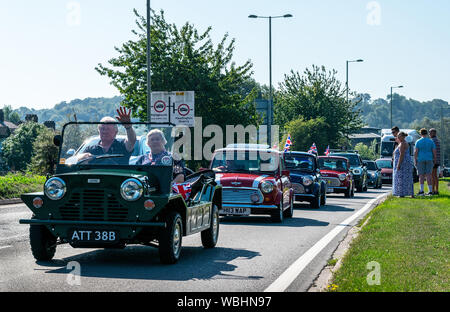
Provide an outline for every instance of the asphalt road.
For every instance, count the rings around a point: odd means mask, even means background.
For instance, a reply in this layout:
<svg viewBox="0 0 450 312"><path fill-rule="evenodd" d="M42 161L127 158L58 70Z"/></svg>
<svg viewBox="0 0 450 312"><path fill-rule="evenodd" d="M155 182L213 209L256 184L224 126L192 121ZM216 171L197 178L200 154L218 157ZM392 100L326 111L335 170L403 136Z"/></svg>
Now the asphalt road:
<svg viewBox="0 0 450 312"><path fill-rule="evenodd" d="M328 195L327 205L318 210L312 209L306 204L298 204L295 209L293 218L287 219L281 224L273 224L266 216L253 216L241 218L231 217L221 219L219 241L215 249L204 250L201 245L200 234L183 238L183 248L180 261L174 265L160 265L157 249L152 247L131 245L122 250L87 249L75 249L67 245L58 245L54 260L49 262L36 262L31 253L28 240L28 225L19 225L18 220L22 218L30 218L31 212L22 204L0 206L0 291L143 291L158 292L163 291L190 292L194 291L205 292L263 292L293 263L332 230L363 207L372 199L391 190L386 185L380 190L371 189L363 193L356 193L355 198L347 199L340 195ZM312 260L284 291L306 291L325 265L338 245L352 225L356 223L364 214L348 225L323 249Z"/></svg>

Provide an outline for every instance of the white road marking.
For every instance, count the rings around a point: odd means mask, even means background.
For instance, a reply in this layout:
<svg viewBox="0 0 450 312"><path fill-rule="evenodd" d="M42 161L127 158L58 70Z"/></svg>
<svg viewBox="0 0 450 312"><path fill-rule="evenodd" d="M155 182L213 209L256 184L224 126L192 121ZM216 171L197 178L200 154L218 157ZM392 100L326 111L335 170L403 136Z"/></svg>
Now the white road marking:
<svg viewBox="0 0 450 312"><path fill-rule="evenodd" d="M306 252L301 256L287 269L268 287L263 291L268 292L281 292L285 291L298 276L317 255L345 228L353 221L371 207L373 203L384 196L386 196L390 193L384 193L371 200L361 209L338 225L321 239Z"/></svg>
<svg viewBox="0 0 450 312"><path fill-rule="evenodd" d="M0 246L0 250L3 249L7 248L11 248L13 246L8 246L10 245L6 246Z"/></svg>

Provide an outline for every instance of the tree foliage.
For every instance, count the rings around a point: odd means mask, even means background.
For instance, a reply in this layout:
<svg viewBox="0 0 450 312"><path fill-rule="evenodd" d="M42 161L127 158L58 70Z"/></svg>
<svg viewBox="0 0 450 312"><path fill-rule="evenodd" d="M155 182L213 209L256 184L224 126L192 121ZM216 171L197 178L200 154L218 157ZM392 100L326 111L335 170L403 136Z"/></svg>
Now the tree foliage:
<svg viewBox="0 0 450 312"><path fill-rule="evenodd" d="M2 144L2 156L10 169L18 171L25 171L33 155L33 144L40 133L46 128L44 125L33 122L27 122L22 124L15 130L14 134L8 137Z"/></svg>
<svg viewBox="0 0 450 312"><path fill-rule="evenodd" d="M299 118L288 122L285 126L286 133L279 147L283 147L286 140L287 134L290 134L292 143L291 148L292 151L308 151L312 144L315 143L319 154L323 154L328 144L328 140L323 134L329 130L330 126L325 122L324 118L321 118L305 120L303 117L299 117Z"/></svg>
<svg viewBox="0 0 450 312"><path fill-rule="evenodd" d="M235 39L228 40L228 34L224 35L221 41L215 46L210 38L211 26L205 32L200 32L192 25L187 23L179 29L173 24L166 22L163 10L158 14L152 11L151 46L151 89L155 91L195 91L195 115L203 117L203 126L210 124L215 124L223 126L227 124L255 124L258 120L252 103L256 93L252 90L247 94L243 85L250 77L252 65L249 61L239 66L232 62L232 58L235 47ZM146 19L135 11L137 30L132 31L138 38L127 42L115 50L121 55L108 61L110 66L99 64L96 70L102 75L109 77L112 85L116 87L124 97L123 104L133 110L134 115L143 120L147 119L147 108L146 88L147 78L146 55Z"/></svg>
<svg viewBox="0 0 450 312"><path fill-rule="evenodd" d="M28 170L33 173L40 175L45 175L48 173L53 174L55 166L58 160L58 152L59 148L53 143L53 139L56 133L51 129L47 128L43 128L36 138L33 144L33 155L30 163L28 166Z"/></svg>
<svg viewBox="0 0 450 312"><path fill-rule="evenodd" d="M274 108L275 116L275 122L281 126L299 118L300 115L304 121L320 119L328 126L320 132L320 139L325 141L327 145L333 146L337 145L340 139L353 131L358 129L363 125L359 115L359 111L354 108L356 104L350 101L347 103L345 96L345 89L336 77L336 70L327 71L324 66L320 67L313 65L312 69L305 69L303 76L298 72L291 71L290 75L285 75L284 81L280 83L279 90L276 94L276 100Z"/></svg>
<svg viewBox="0 0 450 312"><path fill-rule="evenodd" d="M20 118L19 114L15 111L14 111L10 105L5 105L3 108L4 116L4 120L7 121L8 121L17 125L19 123L20 119Z"/></svg>
<svg viewBox="0 0 450 312"><path fill-rule="evenodd" d="M370 147L361 142L357 144L356 143L355 150L357 150L360 155L362 159L367 160L376 160L377 157L376 156L374 149L374 143L372 143L372 145Z"/></svg>

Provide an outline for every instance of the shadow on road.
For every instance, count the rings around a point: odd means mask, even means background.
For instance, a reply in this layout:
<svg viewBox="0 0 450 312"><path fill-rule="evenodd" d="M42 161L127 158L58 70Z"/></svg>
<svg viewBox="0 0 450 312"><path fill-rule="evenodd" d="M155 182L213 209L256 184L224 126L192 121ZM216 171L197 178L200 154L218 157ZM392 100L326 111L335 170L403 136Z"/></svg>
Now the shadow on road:
<svg viewBox="0 0 450 312"><path fill-rule="evenodd" d="M271 221L269 216L249 216L237 217L230 216L226 217L221 217L220 224L240 225L257 226L261 226L268 227L266 226L279 227L296 227L319 226L328 226L329 224L328 222L324 222L313 219L303 218L298 217L286 218L284 219L283 223L274 223Z"/></svg>
<svg viewBox="0 0 450 312"><path fill-rule="evenodd" d="M89 277L123 279L154 280L179 281L211 279L261 279L263 276L242 276L231 274L238 267L228 262L235 260L248 260L261 255L260 253L243 249L221 248L205 249L201 247L183 247L181 258L176 265L164 265L160 263L157 249L152 247L132 245L120 250L107 250L101 249L58 260L37 263L44 267L59 267L45 272L49 274L69 274L73 268L67 268L67 264L72 261L80 263L82 277Z"/></svg>
<svg viewBox="0 0 450 312"><path fill-rule="evenodd" d="M301 210L316 211L320 212L321 211L335 211L348 212L355 211L355 209L343 207L344 206L332 205L326 204L325 206L321 206L319 209L315 208L311 208L309 204L300 204L296 203L294 207L295 210Z"/></svg>

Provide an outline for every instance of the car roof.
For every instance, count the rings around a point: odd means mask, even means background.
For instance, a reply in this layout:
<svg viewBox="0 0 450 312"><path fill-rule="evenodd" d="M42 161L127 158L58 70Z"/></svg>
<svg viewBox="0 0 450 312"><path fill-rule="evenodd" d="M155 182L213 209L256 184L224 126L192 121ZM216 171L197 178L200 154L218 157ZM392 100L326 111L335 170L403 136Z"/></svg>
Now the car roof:
<svg viewBox="0 0 450 312"><path fill-rule="evenodd" d="M284 154L289 155L289 154L296 155L303 155L307 156L318 157L314 154L305 152L295 151L287 151L289 152L284 152Z"/></svg>
<svg viewBox="0 0 450 312"><path fill-rule="evenodd" d="M341 156L336 156L330 155L332 156L319 156L319 158L332 158L336 159L349 160L345 157Z"/></svg>
<svg viewBox="0 0 450 312"><path fill-rule="evenodd" d="M266 148L254 148L236 147L228 147L224 148L218 149L214 151L215 153L219 152L228 151L259 151L275 153L281 154L283 152L278 150Z"/></svg>

